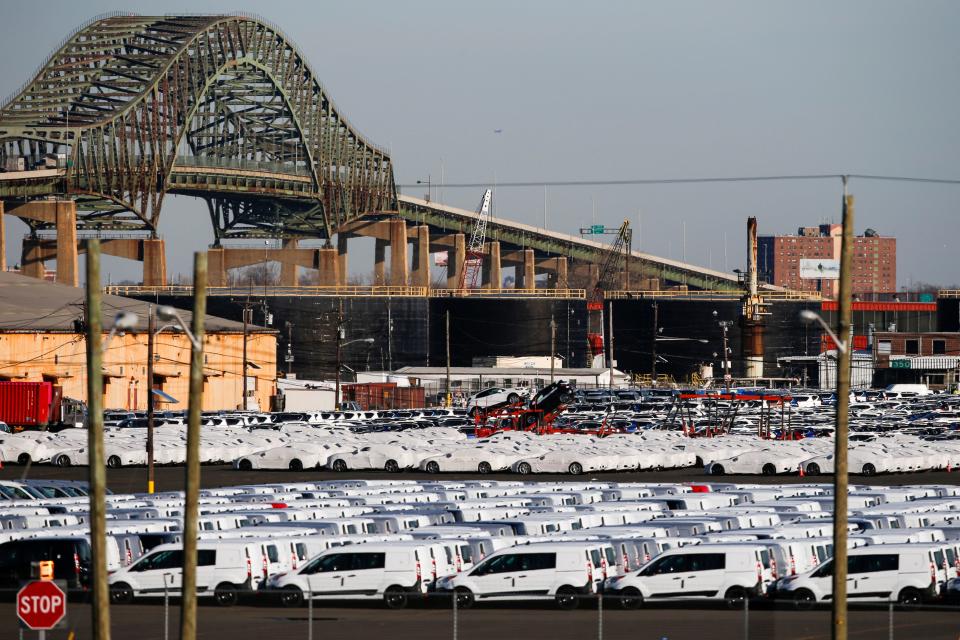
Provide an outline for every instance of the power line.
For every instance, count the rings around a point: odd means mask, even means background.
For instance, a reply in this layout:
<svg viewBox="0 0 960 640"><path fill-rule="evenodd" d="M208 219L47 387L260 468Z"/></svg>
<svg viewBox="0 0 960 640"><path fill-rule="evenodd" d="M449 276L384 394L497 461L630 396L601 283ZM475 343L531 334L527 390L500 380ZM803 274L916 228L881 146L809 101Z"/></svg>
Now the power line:
<svg viewBox="0 0 960 640"><path fill-rule="evenodd" d="M788 181L833 180L847 178L881 181L893 181L960 185L960 179L955 179L869 174L853 174L829 173L827 174L791 174L759 176L706 177L635 179L588 179L498 182L497 187L556 187L648 185L753 182ZM444 183L444 188L483 188L489 186L487 181L481 182ZM413 184L397 184L399 188L418 188L423 185Z"/></svg>

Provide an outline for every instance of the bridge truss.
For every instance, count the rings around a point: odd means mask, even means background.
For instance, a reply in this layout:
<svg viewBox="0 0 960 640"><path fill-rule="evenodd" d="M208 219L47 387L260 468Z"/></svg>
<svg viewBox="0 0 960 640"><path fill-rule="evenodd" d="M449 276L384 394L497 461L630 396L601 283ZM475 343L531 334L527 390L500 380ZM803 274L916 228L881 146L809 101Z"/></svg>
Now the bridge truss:
<svg viewBox="0 0 960 640"><path fill-rule="evenodd" d="M69 36L21 91L0 106L0 161L19 155L32 166L51 153L66 154L66 169L50 181L48 192L73 196L78 202L78 225L81 230L143 231L156 236L165 194L188 194L206 200L217 238L264 236L309 236L329 238L339 226L366 213L397 210L397 200L390 155L366 140L340 113L300 52L278 28L260 19L242 15L156 17L116 14L92 21ZM35 230L50 225L29 221Z"/></svg>

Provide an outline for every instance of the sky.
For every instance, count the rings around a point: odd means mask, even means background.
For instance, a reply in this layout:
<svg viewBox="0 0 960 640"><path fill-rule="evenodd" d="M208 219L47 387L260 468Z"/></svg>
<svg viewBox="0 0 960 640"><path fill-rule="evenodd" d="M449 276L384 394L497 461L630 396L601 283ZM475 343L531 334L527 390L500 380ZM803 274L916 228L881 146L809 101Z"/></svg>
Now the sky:
<svg viewBox="0 0 960 640"><path fill-rule="evenodd" d="M195 0L189 3L128 2L124 9L144 14L253 12L280 26L299 47L342 112L368 139L390 150L402 192L422 196L427 190L414 184L430 176L435 201L475 209L483 188L439 188L439 184L829 174L868 174L960 179L960 38L960 3L931 0L911 3L867 0L787 2L686 0L593 2L490 0L481 3L444 0L236 3ZM746 264L746 216L758 216L760 234L795 233L798 227L840 220L841 182L835 179L817 181L558 187L497 188L495 215L536 225L548 227L569 234L594 221L614 226L629 218L643 251L728 271ZM869 227L898 239L898 284L902 289L920 281L947 286L960 282L956 259L960 228L960 185L852 179L857 234ZM115 5L48 0L41 3L6 3L0 23L0 96L16 90L71 29ZM177 196L165 201L160 230L167 241L170 278L190 270L192 252L204 249L214 239L204 203ZM140 265L114 258L104 260L105 279L139 278ZM351 272L368 273L372 268L372 249L362 242L351 246ZM8 217L8 255L15 264L25 226Z"/></svg>

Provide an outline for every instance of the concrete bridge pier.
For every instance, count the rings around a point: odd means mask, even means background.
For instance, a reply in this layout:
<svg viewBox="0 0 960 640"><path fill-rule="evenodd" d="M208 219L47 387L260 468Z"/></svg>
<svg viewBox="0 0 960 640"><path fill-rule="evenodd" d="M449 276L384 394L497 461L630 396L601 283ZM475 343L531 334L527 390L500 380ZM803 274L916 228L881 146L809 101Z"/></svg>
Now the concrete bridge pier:
<svg viewBox="0 0 960 640"><path fill-rule="evenodd" d="M535 273L535 257L533 249L525 249L521 251L521 261L516 270L515 288L520 289L532 290L536 288Z"/></svg>
<svg viewBox="0 0 960 640"><path fill-rule="evenodd" d="M341 232L337 234L337 251L338 257L337 261L338 269L338 286L345 286L348 275L348 241L351 235L347 233Z"/></svg>
<svg viewBox="0 0 960 640"><path fill-rule="evenodd" d="M502 278L501 247L499 241L492 241L488 243L487 254L483 262L482 279L483 287L490 289L498 289L502 287Z"/></svg>
<svg viewBox="0 0 960 640"><path fill-rule="evenodd" d="M390 284L393 286L406 286L408 277L407 246L408 242L406 225L406 221L402 219L394 219L389 221L391 273L390 278Z"/></svg>
<svg viewBox="0 0 960 640"><path fill-rule="evenodd" d="M286 260L281 257L280 286L291 287L295 287L299 285L298 272L298 266L295 261ZM282 247L284 253L291 250L296 250L298 247L298 238L287 238L283 240Z"/></svg>
<svg viewBox="0 0 960 640"><path fill-rule="evenodd" d="M79 276L76 218L76 203L72 200L29 201L6 212L6 208L0 210L0 218L5 212L21 218L55 225L56 233L56 245L52 252L45 249L46 240L34 238L24 238L21 265L21 272L32 277L43 278L45 274L45 260L55 259L57 264L57 281L70 286L79 286ZM0 230L0 237L6 235ZM5 268L5 256L3 262Z"/></svg>
<svg viewBox="0 0 960 640"><path fill-rule="evenodd" d="M412 262L413 266L412 273L412 280L411 285L419 287L430 287L430 240L429 227L425 225L419 225L414 228L414 237Z"/></svg>
<svg viewBox="0 0 960 640"><path fill-rule="evenodd" d="M28 238L23 239L20 266L22 275L40 279L45 278L45 259L48 257L42 254L42 241L37 238Z"/></svg>
<svg viewBox="0 0 960 640"><path fill-rule="evenodd" d="M208 276L208 284L212 287L226 287L228 283L225 250L223 247L214 247L207 250Z"/></svg>
<svg viewBox="0 0 960 640"><path fill-rule="evenodd" d="M143 281L143 286L166 286L167 282L166 277L167 273L165 251L165 240L156 238L142 239Z"/></svg>
<svg viewBox="0 0 960 640"><path fill-rule="evenodd" d="M461 233L451 235L453 239L453 244L452 248L448 250L447 271L447 289L457 289L460 285L461 272L466 254L465 235Z"/></svg>
<svg viewBox="0 0 960 640"><path fill-rule="evenodd" d="M538 267L548 272L548 287L554 289L569 289L567 270L567 258L563 256L545 259L538 264Z"/></svg>
<svg viewBox="0 0 960 640"><path fill-rule="evenodd" d="M389 242L378 238L375 240L374 263L374 280L373 284L377 286L382 286L386 285L386 274L385 270L386 248Z"/></svg>
<svg viewBox="0 0 960 640"><path fill-rule="evenodd" d="M316 259L316 267L319 271L319 282L320 286L339 286L341 278L339 271L339 256L337 248L322 248L317 250Z"/></svg>

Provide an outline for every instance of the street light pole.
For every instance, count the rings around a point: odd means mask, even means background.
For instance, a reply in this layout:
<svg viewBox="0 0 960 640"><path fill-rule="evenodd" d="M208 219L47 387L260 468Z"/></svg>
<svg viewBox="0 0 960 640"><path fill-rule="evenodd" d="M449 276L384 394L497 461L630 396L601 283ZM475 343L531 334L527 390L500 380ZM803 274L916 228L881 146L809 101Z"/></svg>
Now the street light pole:
<svg viewBox="0 0 960 640"><path fill-rule="evenodd" d="M446 326L445 336L446 342L446 378L445 399L444 406L448 407L451 406L450 397L451 375L450 368L451 364L450 347L450 313L447 309L445 318Z"/></svg>
<svg viewBox="0 0 960 640"><path fill-rule="evenodd" d="M652 356L651 373L652 386L657 387L657 345L658 323L658 307L657 302L652 303L653 313L653 321L651 337L651 352Z"/></svg>
<svg viewBox="0 0 960 640"><path fill-rule="evenodd" d="M608 316L608 351L609 387L612 392L613 387L614 377L613 372L614 368L613 333L613 300L610 300Z"/></svg>
<svg viewBox="0 0 960 640"><path fill-rule="evenodd" d="M148 304L147 372L147 440L146 444L148 477L147 482L147 494L153 494L155 490L154 455L154 422L155 406L153 389L154 373L154 358L156 322L153 304Z"/></svg>
<svg viewBox="0 0 960 640"><path fill-rule="evenodd" d="M550 364L550 383L554 384L556 341L556 324L554 316L551 315L550 323L551 341L551 345L550 349L551 353Z"/></svg>
<svg viewBox="0 0 960 640"><path fill-rule="evenodd" d="M852 361L853 345L850 339L845 349L840 349L837 372L837 395L835 407L835 453L833 540L834 562L832 612L832 639L837 640L847 640L847 519L848 461L847 457L848 437L848 418L850 387L850 365ZM851 325L852 297L852 273L854 206L853 197L847 194L847 179L844 175L841 256L839 292L839 314L836 335L845 337L849 335Z"/></svg>
<svg viewBox="0 0 960 640"><path fill-rule="evenodd" d="M242 363L242 393L241 410L246 411L248 407L247 397L248 391L248 381L247 376L248 358L247 343L249 316L252 310L248 302L243 309Z"/></svg>
<svg viewBox="0 0 960 640"><path fill-rule="evenodd" d="M335 357L336 361L335 382L335 409L339 411L341 404L340 400L341 386L341 376L340 372L341 364L341 349L343 338L343 326L342 301L339 307L336 328L336 352Z"/></svg>
<svg viewBox="0 0 960 640"><path fill-rule="evenodd" d="M427 183L428 191L426 201L431 203L432 199L432 194L431 177L428 173L427 181L417 180L417 184L422 184Z"/></svg>
<svg viewBox="0 0 960 640"><path fill-rule="evenodd" d="M732 321L722 321L719 323L723 331L723 354L725 391L729 394L731 379L728 340L728 328L732 325Z"/></svg>

